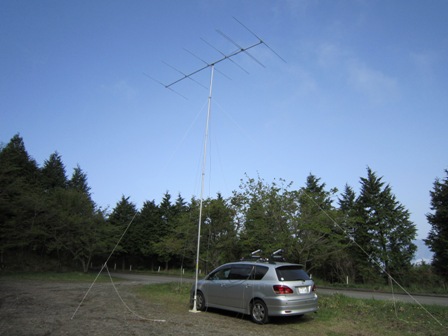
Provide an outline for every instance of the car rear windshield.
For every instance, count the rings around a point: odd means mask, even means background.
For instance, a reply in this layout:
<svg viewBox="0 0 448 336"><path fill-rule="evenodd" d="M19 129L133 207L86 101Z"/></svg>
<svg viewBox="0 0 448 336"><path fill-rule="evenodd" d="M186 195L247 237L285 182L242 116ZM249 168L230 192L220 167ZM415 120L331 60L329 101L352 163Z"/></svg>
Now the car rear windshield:
<svg viewBox="0 0 448 336"><path fill-rule="evenodd" d="M297 265L291 265L289 266L281 266L277 268L276 269L277 276L279 281L289 281L310 280L310 278L306 272L305 272L301 266Z"/></svg>

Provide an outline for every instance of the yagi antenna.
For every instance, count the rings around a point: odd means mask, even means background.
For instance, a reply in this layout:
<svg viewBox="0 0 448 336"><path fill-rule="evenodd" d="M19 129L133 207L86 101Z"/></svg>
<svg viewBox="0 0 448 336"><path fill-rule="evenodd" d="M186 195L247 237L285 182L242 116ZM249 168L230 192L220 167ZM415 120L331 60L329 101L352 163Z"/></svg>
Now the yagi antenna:
<svg viewBox="0 0 448 336"><path fill-rule="evenodd" d="M212 66L209 64L204 60L189 50L185 48L183 49L194 57L199 60L205 64L209 66ZM217 69L215 69L215 70L228 79L231 80L231 78L222 72Z"/></svg>
<svg viewBox="0 0 448 336"><path fill-rule="evenodd" d="M227 35L220 30L216 30L219 34L238 48L236 51L226 54L221 51L205 40L201 38L205 43L222 55L223 57L212 62L208 62L202 59L188 50L184 49L185 50L196 58L203 62L205 65L198 69L192 72L187 74L181 71L165 62L163 63L178 72L183 76L168 84L165 84L145 73L143 74L173 92L186 99L188 99L178 92L172 89L172 86L188 78L204 88L209 89L191 77L208 68L212 67L226 77L230 79L230 78L221 72L215 69L215 65L227 60L233 63L243 71L248 74L250 73L232 59L233 57L241 53L245 53L247 55L257 63L263 67L266 67L262 63L251 54L250 55L249 50L263 44L274 54L286 64L286 60L283 58L263 40L250 29L235 17L232 18L236 21L245 29L259 41L257 42L245 47L243 47L237 43Z"/></svg>
<svg viewBox="0 0 448 336"><path fill-rule="evenodd" d="M207 62L190 51L184 48L190 54L205 64L205 65L188 74L183 72L171 65L163 61L163 63L178 72L183 76L168 84L165 84L149 75L145 73L143 74L173 92L186 99L188 99L178 92L172 89L171 87L187 78L204 88L209 89L205 86L191 77L208 68L213 67L217 71L229 79L229 77L215 68L215 65L227 60L233 63L243 71L248 74L250 73L236 62L233 57L241 53L244 53L257 63L263 67L266 67L248 51L262 44L266 46L269 50L284 62L287 61L276 52L263 40L239 20L234 17L232 18L236 21L245 29L259 41L257 42L245 47L243 47L237 43L227 35L219 30L215 30L223 37L238 48L236 51L226 54L202 38L200 39L223 56L223 57L212 62Z"/></svg>
<svg viewBox="0 0 448 336"><path fill-rule="evenodd" d="M216 30L216 31L233 44L240 49L241 52L245 52L248 56L263 67L265 67L263 64L248 52L247 49L245 49L243 48L234 41L229 37L221 31L220 30ZM260 45L262 43L261 39L260 41Z"/></svg>
<svg viewBox="0 0 448 336"><path fill-rule="evenodd" d="M261 42L273 53L284 62L287 63L285 59L284 59L276 52L264 41L259 37L251 30L241 22L237 19L234 17L232 18L236 21Z"/></svg>
<svg viewBox="0 0 448 336"><path fill-rule="evenodd" d="M189 99L187 98L178 92L174 90L170 87L168 87L164 84L158 80L151 76L145 73L142 73L146 76L152 80L158 83L171 91L176 94L187 100Z"/></svg>
<svg viewBox="0 0 448 336"><path fill-rule="evenodd" d="M206 89L208 89L209 88L205 86L196 80L192 78L192 76L187 75L173 66L163 61L162 61L164 64L178 72L183 75L184 75L184 78L181 79L187 78L191 80L200 86Z"/></svg>
<svg viewBox="0 0 448 336"><path fill-rule="evenodd" d="M202 67L188 74L184 74L184 77L178 79L173 82L166 85L164 87L168 88L187 78L191 77L196 74L210 67L213 67L218 64L226 60L230 60L233 57L239 54L257 46L263 43L264 42L260 41L256 43L244 48L241 48L238 50L226 55L224 53L223 57Z"/></svg>
<svg viewBox="0 0 448 336"><path fill-rule="evenodd" d="M227 56L225 54L215 47L205 40L206 39L201 38L201 40L205 42L208 45L219 53L223 56ZM250 73L247 71L241 66L237 63L231 58L229 58L227 59L238 67L243 71L248 74Z"/></svg>

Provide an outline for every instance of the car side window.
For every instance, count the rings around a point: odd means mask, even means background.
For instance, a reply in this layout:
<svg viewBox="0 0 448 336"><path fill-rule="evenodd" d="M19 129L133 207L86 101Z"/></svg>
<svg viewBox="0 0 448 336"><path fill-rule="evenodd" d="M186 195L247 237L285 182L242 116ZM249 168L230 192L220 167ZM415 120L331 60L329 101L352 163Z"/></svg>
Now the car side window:
<svg viewBox="0 0 448 336"><path fill-rule="evenodd" d="M211 274L210 275L208 278L210 280L228 280L231 269L230 267L225 267L227 268L222 268Z"/></svg>
<svg viewBox="0 0 448 336"><path fill-rule="evenodd" d="M256 280L261 280L268 271L269 268L264 266L258 266L258 265L254 267L253 272L251 276L251 279Z"/></svg>
<svg viewBox="0 0 448 336"><path fill-rule="evenodd" d="M250 277L253 266L249 265L233 265L231 269L230 276L230 280L248 280Z"/></svg>

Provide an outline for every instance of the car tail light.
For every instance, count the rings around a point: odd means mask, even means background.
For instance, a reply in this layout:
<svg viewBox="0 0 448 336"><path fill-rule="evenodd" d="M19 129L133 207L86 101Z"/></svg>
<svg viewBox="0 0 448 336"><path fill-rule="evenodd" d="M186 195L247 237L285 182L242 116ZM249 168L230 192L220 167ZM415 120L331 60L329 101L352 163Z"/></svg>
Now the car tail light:
<svg viewBox="0 0 448 336"><path fill-rule="evenodd" d="M293 294L294 292L290 287L283 285L274 285L273 288L275 293L278 294L282 295L289 294Z"/></svg>

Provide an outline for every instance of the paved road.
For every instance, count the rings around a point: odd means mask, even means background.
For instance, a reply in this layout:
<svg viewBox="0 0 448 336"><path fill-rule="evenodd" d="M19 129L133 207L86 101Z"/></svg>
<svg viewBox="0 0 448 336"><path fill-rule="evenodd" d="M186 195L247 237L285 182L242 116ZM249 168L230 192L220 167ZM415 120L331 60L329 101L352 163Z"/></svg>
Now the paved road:
<svg viewBox="0 0 448 336"><path fill-rule="evenodd" d="M318 288L317 293L329 295L336 294L342 294L350 297L366 299L387 300L395 300L412 303L419 303L423 305L439 305L448 306L448 297L425 295L413 295L397 294L393 295L389 293L374 292L355 290L336 289L324 288ZM148 275L129 273L110 273L113 277L127 280L128 283L132 284L149 284L173 282L178 282L180 281L193 283L194 280L190 278L183 278L166 276Z"/></svg>

